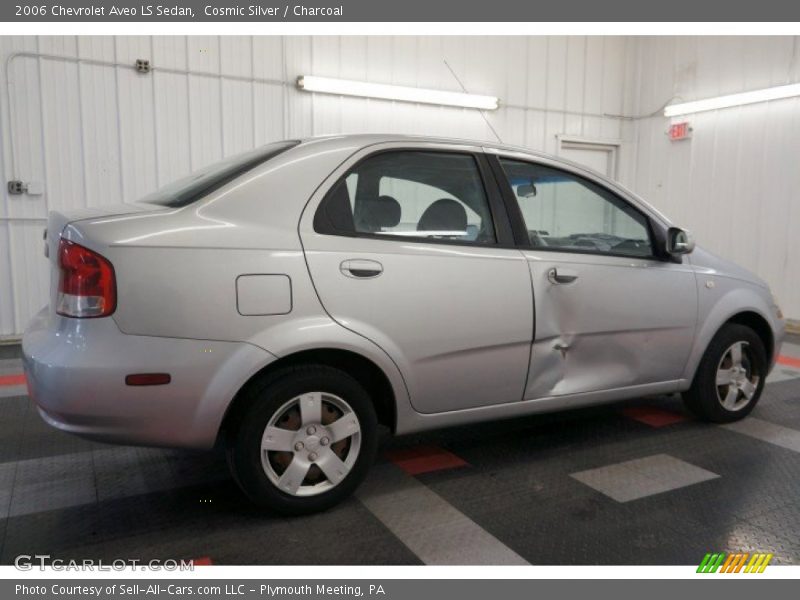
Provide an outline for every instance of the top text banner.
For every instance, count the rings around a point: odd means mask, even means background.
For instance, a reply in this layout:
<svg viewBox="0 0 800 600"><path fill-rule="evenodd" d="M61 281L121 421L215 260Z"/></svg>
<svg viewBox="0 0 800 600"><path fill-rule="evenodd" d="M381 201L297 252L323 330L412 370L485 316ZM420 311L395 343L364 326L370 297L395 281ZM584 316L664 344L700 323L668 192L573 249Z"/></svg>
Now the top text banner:
<svg viewBox="0 0 800 600"><path fill-rule="evenodd" d="M135 0L44 0L4 0L0 5L0 22L167 22L171 21L196 22L232 21L249 22L570 22L795 22L800 21L800 3L784 0L671 0L664 2L653 0L436 0L307 0L298 3L267 0L261 2L226 0L168 0L162 4L150 4Z"/></svg>

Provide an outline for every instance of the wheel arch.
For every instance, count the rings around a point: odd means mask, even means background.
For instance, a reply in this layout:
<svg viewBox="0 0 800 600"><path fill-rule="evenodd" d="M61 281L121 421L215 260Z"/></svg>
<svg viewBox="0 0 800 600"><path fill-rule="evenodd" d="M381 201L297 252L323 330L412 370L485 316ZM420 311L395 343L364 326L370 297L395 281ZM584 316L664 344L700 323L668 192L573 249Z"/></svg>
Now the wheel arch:
<svg viewBox="0 0 800 600"><path fill-rule="evenodd" d="M754 331L762 341L767 355L767 365L772 364L774 356L774 350L775 342L773 332L767 320L760 314L751 310L747 310L738 313L729 318L718 330L728 324L734 323L746 326Z"/></svg>
<svg viewBox="0 0 800 600"><path fill-rule="evenodd" d="M388 376L374 361L356 352L339 348L316 348L301 350L284 356L270 363L252 375L241 387L230 403L223 417L219 431L218 440L223 439L230 426L247 406L247 390L259 380L271 374L288 367L313 364L329 366L343 371L358 381L372 398L379 423L387 427L394 433L397 425L397 399Z"/></svg>

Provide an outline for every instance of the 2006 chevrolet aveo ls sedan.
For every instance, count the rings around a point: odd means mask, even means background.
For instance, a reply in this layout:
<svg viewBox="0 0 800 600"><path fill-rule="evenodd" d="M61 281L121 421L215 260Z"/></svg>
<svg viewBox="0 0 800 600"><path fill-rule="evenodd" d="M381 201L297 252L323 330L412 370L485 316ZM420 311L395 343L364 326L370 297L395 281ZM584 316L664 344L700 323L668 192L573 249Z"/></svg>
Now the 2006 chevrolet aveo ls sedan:
<svg viewBox="0 0 800 600"><path fill-rule="evenodd" d="M135 203L50 216L45 241L51 264L51 304L32 321L22 343L31 395L45 420L59 429L102 441L203 449L225 442L232 472L247 496L262 506L289 514L327 508L353 492L374 460L379 423L398 434L662 393L682 392L691 411L713 422L741 420L756 405L783 338L784 320L766 284L743 269L694 246L690 235L630 192L582 167L518 148L450 140L362 134L275 143L206 168Z"/></svg>

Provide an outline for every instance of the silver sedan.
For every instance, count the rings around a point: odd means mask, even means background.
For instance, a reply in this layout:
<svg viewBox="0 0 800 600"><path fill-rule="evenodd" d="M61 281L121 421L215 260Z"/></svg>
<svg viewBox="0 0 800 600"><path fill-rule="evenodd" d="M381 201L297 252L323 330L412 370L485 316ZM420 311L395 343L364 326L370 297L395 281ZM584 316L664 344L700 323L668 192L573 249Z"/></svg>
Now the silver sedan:
<svg viewBox="0 0 800 600"><path fill-rule="evenodd" d="M22 342L31 396L45 421L62 430L107 442L197 448L226 443L233 475L249 498L263 507L294 514L325 509L354 491L374 459L379 424L396 434L582 406L654 394L682 392L690 410L709 421L728 422L746 417L758 400L784 335L784 320L765 282L741 268L693 245L692 236L629 191L583 167L519 148L474 142L385 135L361 135L278 142L211 166L134 203L49 215L45 252L51 264L51 303L30 323Z"/></svg>

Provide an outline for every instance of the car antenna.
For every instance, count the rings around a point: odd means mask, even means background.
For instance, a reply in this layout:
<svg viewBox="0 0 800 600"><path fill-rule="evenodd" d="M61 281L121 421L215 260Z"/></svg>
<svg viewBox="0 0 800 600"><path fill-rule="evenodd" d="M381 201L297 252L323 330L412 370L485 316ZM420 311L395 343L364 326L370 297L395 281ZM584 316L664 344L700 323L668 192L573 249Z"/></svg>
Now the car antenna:
<svg viewBox="0 0 800 600"><path fill-rule="evenodd" d="M500 143L504 143L499 135L486 116L484 110L478 108L478 110L486 124ZM445 64L450 72L461 88L464 93L470 93L466 88L455 72L446 59L443 59L444 64Z"/></svg>

